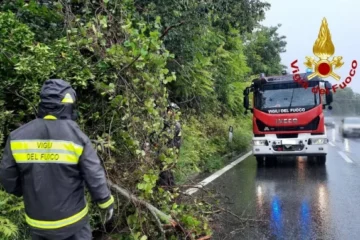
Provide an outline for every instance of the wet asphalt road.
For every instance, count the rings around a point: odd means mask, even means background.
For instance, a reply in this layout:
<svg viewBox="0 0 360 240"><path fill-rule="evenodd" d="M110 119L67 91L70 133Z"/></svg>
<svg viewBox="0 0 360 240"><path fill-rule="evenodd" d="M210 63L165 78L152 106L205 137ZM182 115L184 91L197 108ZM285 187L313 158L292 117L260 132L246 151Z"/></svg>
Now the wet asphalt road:
<svg viewBox="0 0 360 240"><path fill-rule="evenodd" d="M330 141L329 150L326 165L322 167L309 165L305 157L281 159L276 166L269 168L258 168L254 156L249 157L208 185L226 198L228 203L223 205L232 212L243 217L251 220L245 225L223 215L215 231L214 239L320 239L360 239L360 139L342 139L339 135L337 129L328 129L328 137Z"/></svg>

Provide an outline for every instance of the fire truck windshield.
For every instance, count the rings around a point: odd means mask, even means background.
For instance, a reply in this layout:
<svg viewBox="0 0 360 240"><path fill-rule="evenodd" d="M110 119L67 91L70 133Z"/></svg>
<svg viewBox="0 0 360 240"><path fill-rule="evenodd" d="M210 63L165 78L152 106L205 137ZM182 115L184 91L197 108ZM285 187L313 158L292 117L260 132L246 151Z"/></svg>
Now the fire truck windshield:
<svg viewBox="0 0 360 240"><path fill-rule="evenodd" d="M281 109L293 107L297 108L301 107L309 109L316 106L316 105L320 104L319 94L314 94L312 91L312 87L304 88L295 83L281 83L277 84L265 84L261 86L259 90L255 92L255 107L260 110L281 108Z"/></svg>

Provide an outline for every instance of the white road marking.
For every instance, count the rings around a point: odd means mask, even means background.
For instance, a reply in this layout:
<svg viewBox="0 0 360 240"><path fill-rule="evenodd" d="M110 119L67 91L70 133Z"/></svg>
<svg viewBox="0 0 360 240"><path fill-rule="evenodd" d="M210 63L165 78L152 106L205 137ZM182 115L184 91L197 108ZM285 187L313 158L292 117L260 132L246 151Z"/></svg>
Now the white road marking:
<svg viewBox="0 0 360 240"><path fill-rule="evenodd" d="M353 162L344 152L340 151L338 151L339 155L347 162L349 163L353 163Z"/></svg>
<svg viewBox="0 0 360 240"><path fill-rule="evenodd" d="M335 144L331 142L329 142L330 145L334 147L335 147Z"/></svg>
<svg viewBox="0 0 360 240"><path fill-rule="evenodd" d="M202 188L219 177L226 172L251 155L252 155L252 151L249 151L249 152L239 158L233 162L221 169L216 172L210 176L199 183L193 188L190 188L185 191L185 194L190 195L194 194L196 192L201 188Z"/></svg>

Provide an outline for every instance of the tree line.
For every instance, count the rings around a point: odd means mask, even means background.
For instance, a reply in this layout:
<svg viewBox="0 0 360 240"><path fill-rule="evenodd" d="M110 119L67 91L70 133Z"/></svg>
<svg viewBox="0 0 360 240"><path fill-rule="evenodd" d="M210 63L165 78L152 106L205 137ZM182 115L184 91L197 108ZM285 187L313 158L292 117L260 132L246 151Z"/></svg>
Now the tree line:
<svg viewBox="0 0 360 240"><path fill-rule="evenodd" d="M353 91L354 90L350 87L346 87L346 88L338 90L333 95L333 101L332 105L333 109L329 111L329 114L335 116L359 116L360 114L360 94Z"/></svg>

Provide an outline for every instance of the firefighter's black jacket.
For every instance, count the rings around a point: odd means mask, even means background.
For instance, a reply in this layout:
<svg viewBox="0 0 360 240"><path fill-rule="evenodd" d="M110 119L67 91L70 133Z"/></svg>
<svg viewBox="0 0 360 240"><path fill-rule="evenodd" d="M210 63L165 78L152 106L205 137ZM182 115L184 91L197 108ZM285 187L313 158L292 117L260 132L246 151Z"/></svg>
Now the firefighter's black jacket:
<svg viewBox="0 0 360 240"><path fill-rule="evenodd" d="M19 196L23 196L25 207L26 221L36 233L51 239L64 239L72 235L86 224L88 220L88 206L85 198L84 185L86 184L94 201L98 203L99 207L105 209L112 205L114 201L106 182L106 177L98 157L88 137L82 132L77 124L72 119L69 110L46 115L36 119L17 129L11 133L7 140L2 160L0 164L0 182L7 192ZM65 99L65 95L70 96L70 100L76 97L73 90L64 80L48 80L41 92L43 103L48 104L52 100L55 106L68 106L72 105L61 105L61 99ZM46 108L41 110L46 113Z"/></svg>

